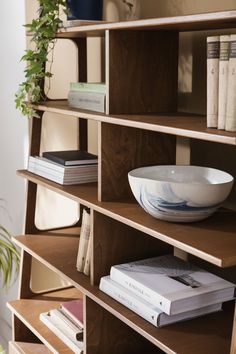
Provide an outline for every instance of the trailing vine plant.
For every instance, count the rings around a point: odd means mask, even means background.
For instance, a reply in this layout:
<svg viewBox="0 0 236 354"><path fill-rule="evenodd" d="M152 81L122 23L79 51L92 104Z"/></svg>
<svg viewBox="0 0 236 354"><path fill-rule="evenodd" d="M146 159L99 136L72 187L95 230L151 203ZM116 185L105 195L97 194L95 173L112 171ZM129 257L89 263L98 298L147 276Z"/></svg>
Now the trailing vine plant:
<svg viewBox="0 0 236 354"><path fill-rule="evenodd" d="M53 51L55 43L55 36L61 22L59 17L59 13L61 6L66 12L66 0L39 0L39 14L37 19L33 19L31 23L26 25L25 26L32 35L33 49L26 50L25 54L22 56L21 60L26 62L27 64L25 71L25 80L20 85L15 98L16 108L20 109L21 113L25 116L32 117L39 117L32 105L37 103L44 99L45 99L43 86L45 77L50 79L52 75L50 70L46 70L46 64L50 52Z"/></svg>

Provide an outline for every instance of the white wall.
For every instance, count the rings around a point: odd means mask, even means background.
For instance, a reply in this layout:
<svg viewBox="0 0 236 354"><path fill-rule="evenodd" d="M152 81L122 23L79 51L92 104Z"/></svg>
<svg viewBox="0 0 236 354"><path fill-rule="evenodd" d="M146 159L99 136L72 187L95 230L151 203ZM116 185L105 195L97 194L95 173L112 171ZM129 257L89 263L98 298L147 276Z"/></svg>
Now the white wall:
<svg viewBox="0 0 236 354"><path fill-rule="evenodd" d="M0 7L0 41L1 45L0 66L0 148L0 198L5 199L3 204L6 209L0 208L0 223L7 227L13 235L22 233L22 225L24 210L24 180L18 177L17 178L15 170L24 167L27 148L27 119L21 117L19 112L15 110L14 98L14 94L23 78L23 64L19 62L25 47L25 29L21 26L25 23L24 4L24 0L1 0ZM6 347L11 335L10 326L11 321L10 312L6 307L6 300L17 298L17 283L7 291L2 290L0 284L0 342Z"/></svg>

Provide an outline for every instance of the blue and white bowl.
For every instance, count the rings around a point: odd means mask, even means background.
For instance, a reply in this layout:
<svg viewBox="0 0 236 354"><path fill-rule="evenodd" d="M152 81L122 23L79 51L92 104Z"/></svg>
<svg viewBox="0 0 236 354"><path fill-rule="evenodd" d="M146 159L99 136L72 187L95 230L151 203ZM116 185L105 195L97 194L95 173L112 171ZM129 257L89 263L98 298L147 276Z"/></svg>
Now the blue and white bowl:
<svg viewBox="0 0 236 354"><path fill-rule="evenodd" d="M223 171L211 168L195 166L162 165L160 166L142 167L129 172L128 177L130 186L136 199L146 212L158 219L175 222L190 222L202 220L212 215L228 196L232 188L234 179L231 175Z"/></svg>

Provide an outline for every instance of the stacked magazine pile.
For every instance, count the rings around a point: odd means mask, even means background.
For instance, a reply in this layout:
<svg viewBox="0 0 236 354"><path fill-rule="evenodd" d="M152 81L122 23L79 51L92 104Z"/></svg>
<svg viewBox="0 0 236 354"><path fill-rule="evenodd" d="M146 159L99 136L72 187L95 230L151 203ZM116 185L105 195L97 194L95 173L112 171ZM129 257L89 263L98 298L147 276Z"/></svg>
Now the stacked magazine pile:
<svg viewBox="0 0 236 354"><path fill-rule="evenodd" d="M59 309L53 309L48 312L42 313L40 315L40 320L56 335L75 353L79 354L83 353L83 327L84 329L83 320L83 300L79 299L62 303Z"/></svg>
<svg viewBox="0 0 236 354"><path fill-rule="evenodd" d="M172 255L166 255L128 263L112 266L110 272L110 276L101 277L99 289L104 292L148 321L157 327L215 312L221 310L223 302L233 299L235 285L213 274L195 266Z"/></svg>
<svg viewBox="0 0 236 354"><path fill-rule="evenodd" d="M97 155L91 154L85 151L77 150L73 150L69 151L62 151L44 152L42 157L36 156L30 156L28 164L28 171L63 185L71 185L84 183L97 182L98 176L98 160Z"/></svg>

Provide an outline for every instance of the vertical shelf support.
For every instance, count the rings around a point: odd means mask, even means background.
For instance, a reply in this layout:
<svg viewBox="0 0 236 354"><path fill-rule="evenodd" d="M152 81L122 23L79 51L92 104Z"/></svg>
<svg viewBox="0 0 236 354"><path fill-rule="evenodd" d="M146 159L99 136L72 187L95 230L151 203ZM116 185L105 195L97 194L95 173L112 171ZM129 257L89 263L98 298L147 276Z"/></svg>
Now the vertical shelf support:
<svg viewBox="0 0 236 354"><path fill-rule="evenodd" d="M99 174L98 197L100 201L107 201L131 198L132 194L128 182L128 172L133 169L139 167L152 165L175 164L176 138L173 136L150 131L105 123L99 122Z"/></svg>
<svg viewBox="0 0 236 354"><path fill-rule="evenodd" d="M73 38L73 40L76 45L78 49L78 80L81 82L86 82L87 80L87 39L85 38ZM88 145L88 128L87 119L79 118L78 128L79 140L79 149L87 151Z"/></svg>

